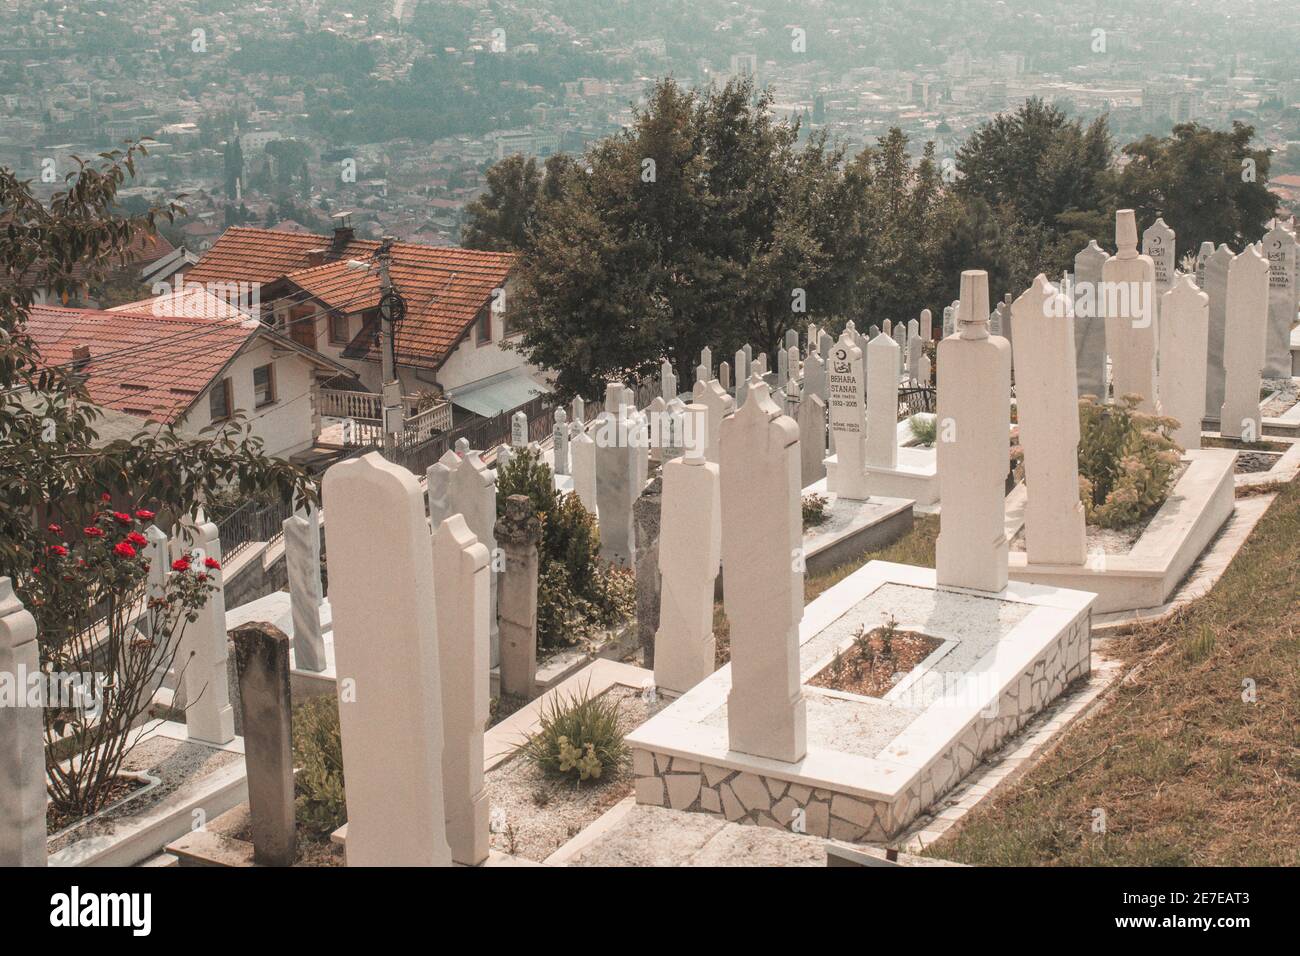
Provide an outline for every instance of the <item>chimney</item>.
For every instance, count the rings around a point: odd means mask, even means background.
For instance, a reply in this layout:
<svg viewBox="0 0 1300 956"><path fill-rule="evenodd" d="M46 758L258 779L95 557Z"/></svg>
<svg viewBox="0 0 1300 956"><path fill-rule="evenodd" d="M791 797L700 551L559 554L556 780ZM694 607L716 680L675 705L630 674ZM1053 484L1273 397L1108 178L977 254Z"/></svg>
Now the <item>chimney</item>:
<svg viewBox="0 0 1300 956"><path fill-rule="evenodd" d="M89 363L91 356L89 345L84 344L76 346L72 351L71 360L71 366L74 371L78 371L85 367Z"/></svg>
<svg viewBox="0 0 1300 956"><path fill-rule="evenodd" d="M341 253L343 249L354 237L354 232L351 222L351 212L338 212L331 217L334 224L333 239L330 250L336 254Z"/></svg>
<svg viewBox="0 0 1300 956"><path fill-rule="evenodd" d="M327 253L330 251L326 248L315 248L307 251L306 255L307 267L314 267L325 264Z"/></svg>

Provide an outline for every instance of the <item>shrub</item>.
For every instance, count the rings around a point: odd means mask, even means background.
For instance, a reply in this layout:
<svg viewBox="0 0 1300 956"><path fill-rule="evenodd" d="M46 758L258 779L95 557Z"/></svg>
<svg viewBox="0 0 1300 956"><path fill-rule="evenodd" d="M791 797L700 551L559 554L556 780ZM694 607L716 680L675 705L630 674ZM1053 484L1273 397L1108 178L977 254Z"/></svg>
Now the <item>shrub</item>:
<svg viewBox="0 0 1300 956"><path fill-rule="evenodd" d="M912 434L920 446L929 447L934 445L937 435L937 416L915 414L909 418L909 427Z"/></svg>
<svg viewBox="0 0 1300 956"><path fill-rule="evenodd" d="M1141 396L1125 395L1112 404L1100 405L1090 395L1080 399L1080 433L1079 456L1080 488L1088 523L1105 528L1122 528L1140 521L1158 508L1169 495L1182 450L1170 436L1179 423L1171 418L1137 411Z"/></svg>
<svg viewBox="0 0 1300 956"><path fill-rule="evenodd" d="M520 744L516 752L548 774L574 779L575 783L612 777L626 761L628 751L619 725L620 703L618 698L605 695L590 697L588 685L565 701L557 694L541 706L539 729Z"/></svg>
<svg viewBox="0 0 1300 956"><path fill-rule="evenodd" d="M347 820L338 707L336 697L329 695L310 699L294 708L292 732L294 764L299 768L295 776L295 804L297 821L305 830L319 836L329 835Z"/></svg>
<svg viewBox="0 0 1300 956"><path fill-rule="evenodd" d="M633 612L635 601L635 581L629 572L599 561L600 540L595 517L586 510L577 495L556 493L551 470L532 449L520 449L498 475L498 514L503 513L505 500L516 493L528 497L543 525L539 548L538 647L549 648L576 644L627 620Z"/></svg>
<svg viewBox="0 0 1300 956"><path fill-rule="evenodd" d="M805 529L822 524L828 519L826 508L828 501L827 497L814 493L810 493L802 496L801 502L802 508L802 524Z"/></svg>

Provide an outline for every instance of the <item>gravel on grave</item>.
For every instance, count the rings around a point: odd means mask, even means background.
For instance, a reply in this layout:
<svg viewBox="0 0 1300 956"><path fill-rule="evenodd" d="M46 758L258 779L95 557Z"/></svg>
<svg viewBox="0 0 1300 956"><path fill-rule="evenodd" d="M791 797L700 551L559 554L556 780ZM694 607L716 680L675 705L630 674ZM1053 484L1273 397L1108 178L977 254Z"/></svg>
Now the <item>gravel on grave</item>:
<svg viewBox="0 0 1300 956"><path fill-rule="evenodd" d="M146 772L160 778L160 783L146 792L48 842L48 852L52 854L80 840L90 837L111 835L116 831L117 821L141 816L186 786L191 786L201 777L243 759L241 755L186 741L156 735L136 745L121 766L124 771Z"/></svg>
<svg viewBox="0 0 1300 956"><path fill-rule="evenodd" d="M1239 451L1236 461L1235 474L1249 474L1266 472L1272 468L1281 457L1280 453L1250 451Z"/></svg>
<svg viewBox="0 0 1300 956"><path fill-rule="evenodd" d="M1261 384L1266 388L1276 389L1276 393L1261 407L1261 414L1265 417L1280 417L1296 405L1298 398L1295 379L1266 379Z"/></svg>
<svg viewBox="0 0 1300 956"><path fill-rule="evenodd" d="M490 805L490 818L495 821L490 840L491 849L539 862L544 860L609 809L632 792L634 779L631 771L630 756L626 764L611 776L607 770L599 780L575 784L571 779L549 776L521 757L514 757L485 774L485 783ZM670 702L659 696L653 703L644 698L640 689L616 685L600 696L614 695L620 702L620 728L625 735L638 727Z"/></svg>

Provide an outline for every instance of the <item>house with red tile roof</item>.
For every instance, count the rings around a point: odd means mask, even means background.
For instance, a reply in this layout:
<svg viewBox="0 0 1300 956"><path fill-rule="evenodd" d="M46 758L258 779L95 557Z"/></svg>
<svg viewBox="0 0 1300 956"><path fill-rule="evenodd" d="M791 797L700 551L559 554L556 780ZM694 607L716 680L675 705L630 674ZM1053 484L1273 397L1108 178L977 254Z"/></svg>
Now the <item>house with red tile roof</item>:
<svg viewBox="0 0 1300 956"><path fill-rule="evenodd" d="M517 255L394 241L390 247L390 280L407 307L395 335L396 370L405 396L441 390L463 414L489 415L516 406L547 390L545 377L502 343L515 335L510 312L512 274ZM263 319L292 340L350 368L361 386L374 393L381 391L381 354L379 350L380 241L358 239L344 219L331 236L247 227L228 228L184 278L187 284L258 283Z"/></svg>
<svg viewBox="0 0 1300 956"><path fill-rule="evenodd" d="M74 368L83 377L89 395L97 405L137 417L144 423L171 424L193 433L241 414L253 434L262 439L266 454L287 458L313 448L320 433L319 381L347 372L340 364L275 332L257 319L186 318L127 311L122 312L38 305L33 307L25 323L45 365Z"/></svg>

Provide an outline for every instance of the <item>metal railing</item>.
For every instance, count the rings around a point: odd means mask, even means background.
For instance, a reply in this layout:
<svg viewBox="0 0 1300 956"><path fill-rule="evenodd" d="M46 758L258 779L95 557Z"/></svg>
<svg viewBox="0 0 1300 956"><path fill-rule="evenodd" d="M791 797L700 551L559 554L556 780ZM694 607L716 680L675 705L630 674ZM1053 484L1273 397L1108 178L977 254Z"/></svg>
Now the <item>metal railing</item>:
<svg viewBox="0 0 1300 956"><path fill-rule="evenodd" d="M320 388L319 413L324 416L353 420L354 424L348 444L355 445L382 444L383 396L370 392ZM419 408L420 400L419 396L403 396L404 442L418 444L440 431L446 431L452 427L452 407L450 401L442 400L423 410Z"/></svg>
<svg viewBox="0 0 1300 956"><path fill-rule="evenodd" d="M250 544L272 540L282 532L283 522L294 513L292 506L286 503L262 503L255 501L248 501L216 521L222 552L222 560L228 560Z"/></svg>

